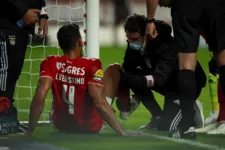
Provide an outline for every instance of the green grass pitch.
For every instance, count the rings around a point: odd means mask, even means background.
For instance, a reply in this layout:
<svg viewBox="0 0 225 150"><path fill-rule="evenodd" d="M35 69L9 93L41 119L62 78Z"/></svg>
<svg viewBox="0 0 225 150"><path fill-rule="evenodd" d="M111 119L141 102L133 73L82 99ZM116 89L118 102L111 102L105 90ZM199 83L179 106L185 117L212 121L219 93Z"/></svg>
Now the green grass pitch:
<svg viewBox="0 0 225 150"><path fill-rule="evenodd" d="M104 136L103 134L97 135L66 134L57 132L53 127L50 126L38 127L34 135L34 139L39 141L74 150L123 150L128 149L132 150L167 149L201 149L205 149L196 147L198 146L193 146L185 144L180 144L172 141L160 140L155 138L149 137L121 137L115 134L115 132L109 129L105 131ZM41 59L49 55L59 54L59 50L54 47L48 47L42 48L38 47L36 48L28 48L26 56L26 60L24 65L23 72L18 82L18 86L15 93L16 103L17 107L21 110L19 114L20 120L28 120L28 111L32 96L32 94L35 90L38 78L39 66ZM149 120L151 116L142 105L133 113L127 121L121 121L124 127L131 130L135 130L139 127L146 124ZM122 63L123 58L125 50L124 47L117 48L107 47L102 47L100 53L100 57L102 61L104 69L108 65L115 62ZM222 136L210 136L202 134L203 135L198 135L197 139L193 142L198 142L225 148L224 140L225 138ZM203 102L204 110L204 115L207 116L211 109L211 105L209 92L208 85L204 89L199 99ZM207 63L208 65L209 55L207 49L201 49L198 53L198 58L205 70L206 74L208 74ZM49 111L51 104L51 97L49 93L47 100L44 112L41 118L47 120ZM163 102L163 98L161 95L155 94L156 98L162 107ZM162 135L167 134L155 132L153 134ZM115 114L118 115L118 110Z"/></svg>

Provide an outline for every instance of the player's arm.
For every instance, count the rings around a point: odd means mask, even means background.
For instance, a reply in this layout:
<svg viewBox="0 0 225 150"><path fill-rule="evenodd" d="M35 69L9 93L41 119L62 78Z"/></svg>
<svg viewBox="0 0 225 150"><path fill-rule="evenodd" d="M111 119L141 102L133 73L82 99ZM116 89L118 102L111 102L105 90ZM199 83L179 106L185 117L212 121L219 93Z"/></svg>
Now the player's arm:
<svg viewBox="0 0 225 150"><path fill-rule="evenodd" d="M30 113L29 118L28 131L26 131L30 134L32 134L34 130L41 115L42 114L45 103L45 99L48 92L52 85L52 79L48 77L43 77L39 79L38 85L33 99L30 108Z"/></svg>
<svg viewBox="0 0 225 150"><path fill-rule="evenodd" d="M151 19L154 18L156 11L156 10L159 0L146 0L147 15L147 18Z"/></svg>
<svg viewBox="0 0 225 150"><path fill-rule="evenodd" d="M52 86L53 78L53 68L51 63L51 59L52 58L48 57L41 63L40 68L40 79L39 79L37 88L35 94L31 103L30 110L29 120L28 129L28 134L32 134L42 113L43 111L46 96L49 90Z"/></svg>
<svg viewBox="0 0 225 150"><path fill-rule="evenodd" d="M88 82L88 92L92 99L98 111L101 116L118 134L122 135L126 135L126 133L121 125L117 119L111 106L107 103L106 98L105 91L103 85L103 72L100 60L95 60L89 70L90 70L89 77L90 78Z"/></svg>
<svg viewBox="0 0 225 150"><path fill-rule="evenodd" d="M111 106L107 103L106 98L106 96L104 92L104 87L101 85L100 85L93 83L89 83L88 90L89 94L92 98L95 105L98 111L101 116L108 124L111 128L115 130L118 134L123 136L127 134L117 119Z"/></svg>

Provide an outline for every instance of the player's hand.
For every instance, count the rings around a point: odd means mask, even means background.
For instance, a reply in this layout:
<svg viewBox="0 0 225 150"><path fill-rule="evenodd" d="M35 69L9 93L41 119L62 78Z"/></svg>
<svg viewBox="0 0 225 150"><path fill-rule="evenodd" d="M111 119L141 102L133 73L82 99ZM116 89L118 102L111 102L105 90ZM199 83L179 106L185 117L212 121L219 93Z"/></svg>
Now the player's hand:
<svg viewBox="0 0 225 150"><path fill-rule="evenodd" d="M40 38L43 38L47 36L48 32L48 26L47 19L45 18L41 18L39 22L39 26L38 33L40 36Z"/></svg>
<svg viewBox="0 0 225 150"><path fill-rule="evenodd" d="M125 135L126 136L145 136L145 133L141 132L131 131L127 131Z"/></svg>
<svg viewBox="0 0 225 150"><path fill-rule="evenodd" d="M30 132L28 131L23 134L26 136L32 136L33 134L33 132Z"/></svg>
<svg viewBox="0 0 225 150"><path fill-rule="evenodd" d="M145 35L149 36L153 39L155 39L157 37L158 33L156 29L155 23L153 22L149 23L147 23L146 28Z"/></svg>
<svg viewBox="0 0 225 150"><path fill-rule="evenodd" d="M147 23L146 26L145 36L144 39L143 48L145 49L147 42L147 41L150 37L150 39L155 39L157 37L158 33L156 29L155 23L153 22L149 23Z"/></svg>
<svg viewBox="0 0 225 150"><path fill-rule="evenodd" d="M35 24L33 23L38 22L38 15L40 12L40 10L38 9L28 9L28 10L24 16L23 17L23 22L24 20L25 24L29 25L27 24Z"/></svg>

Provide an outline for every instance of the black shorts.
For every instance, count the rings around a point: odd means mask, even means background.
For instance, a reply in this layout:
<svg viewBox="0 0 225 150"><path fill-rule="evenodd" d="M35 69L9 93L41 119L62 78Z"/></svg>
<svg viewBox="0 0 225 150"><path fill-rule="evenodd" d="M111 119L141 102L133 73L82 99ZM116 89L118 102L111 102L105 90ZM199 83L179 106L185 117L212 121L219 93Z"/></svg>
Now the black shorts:
<svg viewBox="0 0 225 150"><path fill-rule="evenodd" d="M199 42L199 38L202 32L205 34L210 49L216 52L220 51L225 49L225 8L225 1L223 0L173 0L172 3L171 13L174 32L175 40L174 44L178 46L177 48L179 52L186 53L193 53L197 52Z"/></svg>

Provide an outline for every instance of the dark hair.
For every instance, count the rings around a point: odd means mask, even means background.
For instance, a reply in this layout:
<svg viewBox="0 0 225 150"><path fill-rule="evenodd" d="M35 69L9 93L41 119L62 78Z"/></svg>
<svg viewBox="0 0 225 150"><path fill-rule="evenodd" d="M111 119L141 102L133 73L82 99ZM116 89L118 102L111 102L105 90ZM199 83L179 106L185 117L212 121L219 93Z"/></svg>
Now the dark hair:
<svg viewBox="0 0 225 150"><path fill-rule="evenodd" d="M70 25L65 25L60 28L57 34L57 37L60 48L64 51L62 52L68 52L75 47L77 42L81 37L79 29L79 26L76 24L68 24Z"/></svg>
<svg viewBox="0 0 225 150"><path fill-rule="evenodd" d="M147 18L143 15L137 14L135 13L134 15L130 16L128 16L125 22L124 27L125 33L126 31L131 32L136 32L140 33L141 36L144 36L145 34L146 24L146 20Z"/></svg>

